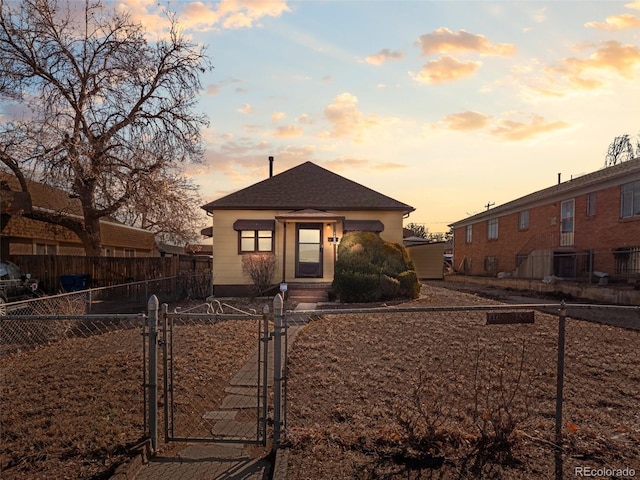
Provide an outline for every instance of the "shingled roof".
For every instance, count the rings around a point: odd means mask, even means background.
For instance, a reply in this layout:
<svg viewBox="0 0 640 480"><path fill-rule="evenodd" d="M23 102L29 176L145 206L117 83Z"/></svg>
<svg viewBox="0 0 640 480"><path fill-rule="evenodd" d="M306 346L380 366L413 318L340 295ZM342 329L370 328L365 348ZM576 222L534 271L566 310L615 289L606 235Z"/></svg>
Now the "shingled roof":
<svg viewBox="0 0 640 480"><path fill-rule="evenodd" d="M319 210L395 210L409 213L416 210L410 206L332 172L311 162L306 162L286 171L204 205L202 208L210 212L221 209L286 210L314 209Z"/></svg>
<svg viewBox="0 0 640 480"><path fill-rule="evenodd" d="M607 167L591 173L575 178L527 195L483 212L474 215L453 223L448 226L455 228L493 217L508 214L524 208L568 197L584 190L590 190L604 185L608 182L619 182L622 178L632 182L640 173L640 157L616 165Z"/></svg>

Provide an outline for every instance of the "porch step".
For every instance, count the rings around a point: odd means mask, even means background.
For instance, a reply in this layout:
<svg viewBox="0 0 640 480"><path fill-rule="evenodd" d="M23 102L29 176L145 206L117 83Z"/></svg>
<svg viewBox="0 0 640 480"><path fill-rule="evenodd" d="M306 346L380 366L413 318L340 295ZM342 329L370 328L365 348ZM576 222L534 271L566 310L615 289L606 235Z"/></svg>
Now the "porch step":
<svg viewBox="0 0 640 480"><path fill-rule="evenodd" d="M308 303L329 302L329 293L331 289L331 284L289 284L287 294L289 300L299 303Z"/></svg>

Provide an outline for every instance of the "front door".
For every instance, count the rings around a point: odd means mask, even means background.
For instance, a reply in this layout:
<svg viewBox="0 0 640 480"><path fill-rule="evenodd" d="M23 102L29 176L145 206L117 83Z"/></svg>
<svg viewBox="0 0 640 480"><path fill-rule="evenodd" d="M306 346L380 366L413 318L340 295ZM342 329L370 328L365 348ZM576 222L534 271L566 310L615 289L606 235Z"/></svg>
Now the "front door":
<svg viewBox="0 0 640 480"><path fill-rule="evenodd" d="M322 277L323 244L322 233L322 224L312 223L314 224L302 223L298 223L296 231L296 277L317 278Z"/></svg>

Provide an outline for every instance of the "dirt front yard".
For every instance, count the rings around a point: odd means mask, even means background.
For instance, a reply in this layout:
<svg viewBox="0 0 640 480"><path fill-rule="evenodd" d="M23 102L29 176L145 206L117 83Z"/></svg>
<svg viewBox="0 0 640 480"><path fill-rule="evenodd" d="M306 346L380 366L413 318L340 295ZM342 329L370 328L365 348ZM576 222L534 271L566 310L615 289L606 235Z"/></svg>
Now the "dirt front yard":
<svg viewBox="0 0 640 480"><path fill-rule="evenodd" d="M532 325L487 325L484 312L449 312L445 313L418 313L331 315L312 322L298 334L289 356L287 438L289 477L293 479L520 478L555 478L554 442L558 316L537 313ZM622 469L631 468L640 474L640 396L639 333L629 330L569 319L567 323L565 391L563 423L564 445L563 466L565 478L573 478L577 468ZM480 297L431 286L424 287L422 298L407 305L472 305L492 303Z"/></svg>
<svg viewBox="0 0 640 480"><path fill-rule="evenodd" d="M6 354L0 357L0 476L1 480L102 479L110 478L117 466L128 459L129 449L138 443L144 435L143 368L143 339L141 326L102 333L97 322L82 329L86 334L27 350ZM179 327L182 348L180 358L186 369L197 367L198 374L182 375L182 387L195 393L206 389L208 403L215 406L224 395L224 387L256 346L257 323L253 321L221 321L214 324L184 324Z"/></svg>

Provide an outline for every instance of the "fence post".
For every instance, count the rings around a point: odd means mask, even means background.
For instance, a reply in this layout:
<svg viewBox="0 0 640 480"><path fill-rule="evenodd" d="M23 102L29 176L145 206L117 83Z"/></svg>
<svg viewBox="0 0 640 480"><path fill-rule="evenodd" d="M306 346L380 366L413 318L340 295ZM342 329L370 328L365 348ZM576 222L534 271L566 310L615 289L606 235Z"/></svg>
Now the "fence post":
<svg viewBox="0 0 640 480"><path fill-rule="evenodd" d="M262 438L262 444L266 445L267 436L266 434L267 428L268 406L268 379L269 357L269 320L268 316L269 312L269 307L266 303L263 308L262 327L262 336L260 344L262 345L263 364L262 369L262 388L261 397L262 401L261 424L261 429L260 434Z"/></svg>
<svg viewBox="0 0 640 480"><path fill-rule="evenodd" d="M274 334L274 386L274 417L273 442L275 446L279 444L282 422L282 411L281 407L282 401L282 339L283 317L283 310L284 302L281 294L277 294L274 298Z"/></svg>
<svg viewBox="0 0 640 480"><path fill-rule="evenodd" d="M556 411L555 426L555 442L556 446L555 457L555 476L556 480L562 480L563 476L563 441L562 430L563 408L564 360L565 362L565 338L566 316L566 307L563 299L559 311L558 336L557 369Z"/></svg>
<svg viewBox="0 0 640 480"><path fill-rule="evenodd" d="M164 366L163 382L164 394L168 396L169 388L170 373L166 370L168 369L167 363L168 355L169 335L168 312L168 304L164 302L161 306L162 324L162 339L161 341ZM170 422L169 413L169 401L168 397L164 402L164 430L165 442L169 435Z"/></svg>
<svg viewBox="0 0 640 480"><path fill-rule="evenodd" d="M159 301L156 295L152 295L148 301L149 335L149 393L148 397L149 401L149 434L151 441L151 447L153 452L157 451L158 437L158 374L157 370L158 354L157 348L158 344L158 323Z"/></svg>

